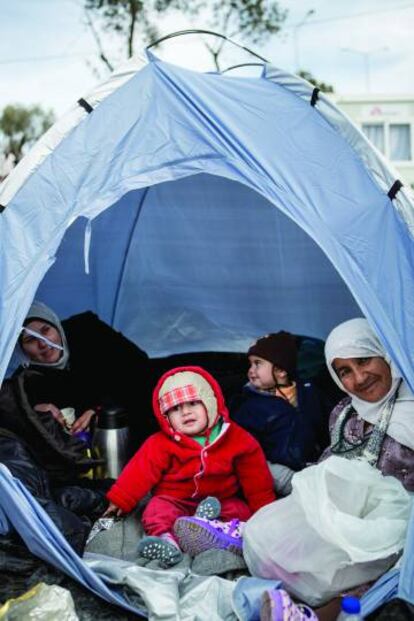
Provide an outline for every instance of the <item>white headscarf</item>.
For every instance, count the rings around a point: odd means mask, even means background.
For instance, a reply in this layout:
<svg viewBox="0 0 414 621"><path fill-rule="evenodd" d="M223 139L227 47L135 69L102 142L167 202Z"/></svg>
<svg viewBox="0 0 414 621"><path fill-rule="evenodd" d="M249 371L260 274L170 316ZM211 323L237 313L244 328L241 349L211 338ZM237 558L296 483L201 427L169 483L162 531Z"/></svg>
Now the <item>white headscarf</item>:
<svg viewBox="0 0 414 621"><path fill-rule="evenodd" d="M38 301L34 301L31 306L25 319L25 323L27 323L31 320L40 319L54 326L58 331L61 337L63 350L59 360L53 363L42 363L31 360L19 344L20 353L23 359L24 366L31 366L62 369L66 368L69 360L69 350L65 333L58 317L55 312L43 303ZM40 334L38 338L43 338Z"/></svg>
<svg viewBox="0 0 414 621"><path fill-rule="evenodd" d="M404 380L400 383L402 376L385 351L382 345L365 318L357 318L345 322L334 328L327 338L325 346L325 358L328 369L335 383L345 392L351 396L352 404L358 415L366 421L375 425L379 418L385 404L394 394L400 384L397 397L387 431L387 434L404 446L414 450L414 396ZM335 358L354 358L377 357L382 357L390 367L391 371L392 383L389 392L379 401L372 403L361 399L347 391L333 368L332 363Z"/></svg>

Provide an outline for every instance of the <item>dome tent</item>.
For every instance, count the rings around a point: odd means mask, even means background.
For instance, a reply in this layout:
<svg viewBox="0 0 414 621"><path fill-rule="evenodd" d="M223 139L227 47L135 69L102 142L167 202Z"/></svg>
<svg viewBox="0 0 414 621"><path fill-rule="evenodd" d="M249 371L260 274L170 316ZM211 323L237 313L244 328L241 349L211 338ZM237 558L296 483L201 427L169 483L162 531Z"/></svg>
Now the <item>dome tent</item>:
<svg viewBox="0 0 414 621"><path fill-rule="evenodd" d="M134 61L84 98L65 117L56 123L4 182L0 192L1 283L0 378L4 374L27 309L36 294L64 317L89 308L154 356L201 350L243 351L255 336L281 329L323 338L336 323L361 313L367 316L413 388L414 375L408 354L414 346L413 230L413 206L394 174L351 122L325 97L305 81L265 64L260 78L198 73L164 63L148 52L146 61Z"/></svg>

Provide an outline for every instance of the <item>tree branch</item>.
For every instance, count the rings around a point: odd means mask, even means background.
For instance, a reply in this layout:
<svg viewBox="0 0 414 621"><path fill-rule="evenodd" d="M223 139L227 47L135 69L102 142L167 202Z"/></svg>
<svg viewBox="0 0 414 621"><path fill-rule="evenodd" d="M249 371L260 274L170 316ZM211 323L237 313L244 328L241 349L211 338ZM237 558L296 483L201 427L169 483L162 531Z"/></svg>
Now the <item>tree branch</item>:
<svg viewBox="0 0 414 621"><path fill-rule="evenodd" d="M100 37L91 18L89 11L85 8L85 14L88 26L89 26L98 48L100 58L106 65L111 72L113 71L113 67L111 63L104 52Z"/></svg>
<svg viewBox="0 0 414 621"><path fill-rule="evenodd" d="M133 46L134 34L136 22L138 11L138 7L135 0L130 0L129 3L130 11L130 15L131 19L128 31L128 57L132 57L133 53Z"/></svg>
<svg viewBox="0 0 414 621"><path fill-rule="evenodd" d="M219 57L223 50L224 46L226 42L226 39L220 39L220 41L216 48L210 48L209 50L213 58L213 61L217 70L220 71ZM231 16L233 12L233 8L232 4L231 4L226 14L224 15L220 31L227 37L227 32L228 26Z"/></svg>
<svg viewBox="0 0 414 621"><path fill-rule="evenodd" d="M211 55L212 56L215 67L218 72L220 71L220 66L218 61L218 57L221 50L217 51L217 48L212 47L214 46L209 45L207 41L203 40L203 42L208 51Z"/></svg>

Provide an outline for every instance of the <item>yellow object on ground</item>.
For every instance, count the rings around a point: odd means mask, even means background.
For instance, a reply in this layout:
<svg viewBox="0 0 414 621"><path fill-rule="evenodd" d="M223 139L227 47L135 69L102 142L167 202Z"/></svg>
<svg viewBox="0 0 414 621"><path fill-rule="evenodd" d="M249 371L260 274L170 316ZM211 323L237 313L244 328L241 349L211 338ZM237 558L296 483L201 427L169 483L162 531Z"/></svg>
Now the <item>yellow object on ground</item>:
<svg viewBox="0 0 414 621"><path fill-rule="evenodd" d="M78 621L78 617L75 611L73 599L71 594L68 590L56 585L48 585L41 582L17 598L12 598L6 601L4 605L0 608L0 621L57 621Z"/></svg>

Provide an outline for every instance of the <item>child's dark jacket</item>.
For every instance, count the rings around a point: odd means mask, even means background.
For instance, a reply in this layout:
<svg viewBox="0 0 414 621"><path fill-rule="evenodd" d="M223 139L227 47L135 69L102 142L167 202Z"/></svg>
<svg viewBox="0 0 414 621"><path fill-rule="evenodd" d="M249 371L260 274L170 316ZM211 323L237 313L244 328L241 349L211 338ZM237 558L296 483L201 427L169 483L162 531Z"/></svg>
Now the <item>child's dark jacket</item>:
<svg viewBox="0 0 414 621"><path fill-rule="evenodd" d="M200 500L211 495L221 499L242 495L253 512L275 499L272 480L266 460L260 445L250 434L230 420L220 387L210 375L199 367L181 367L182 371L194 371L203 375L213 388L217 401L219 413L224 422L219 436L211 443L203 447L194 439L174 431L169 425L167 418L161 414L158 402L158 395L161 380L155 389L153 402L154 412L162 430L148 438L125 468L107 495L109 500L125 511L130 511L151 489L154 495L166 495L181 499L189 499ZM167 373L161 379L165 380Z"/></svg>
<svg viewBox="0 0 414 621"><path fill-rule="evenodd" d="M323 447L318 446L318 429L326 416L318 391L312 383L297 380L297 395L298 403L297 407L292 406L287 400L269 393L257 390L249 384L244 387L242 395L233 401L231 408L232 419L253 435L261 446L268 461L284 465L295 470L300 470L308 463L317 459Z"/></svg>

